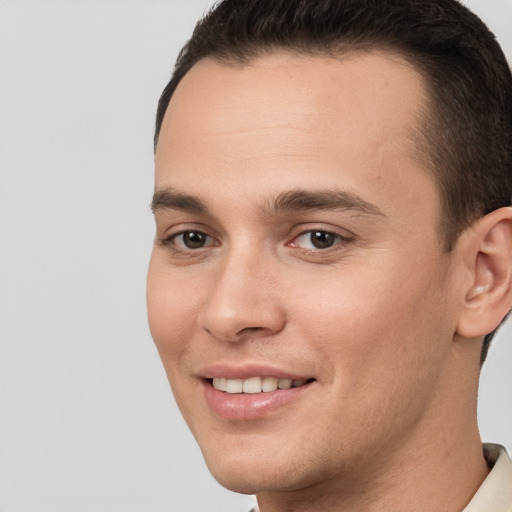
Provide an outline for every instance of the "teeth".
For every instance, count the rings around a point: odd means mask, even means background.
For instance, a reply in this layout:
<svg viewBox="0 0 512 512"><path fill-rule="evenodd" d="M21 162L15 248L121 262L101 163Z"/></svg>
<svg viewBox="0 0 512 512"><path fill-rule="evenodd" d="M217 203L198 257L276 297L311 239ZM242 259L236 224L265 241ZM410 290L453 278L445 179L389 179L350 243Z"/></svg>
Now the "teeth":
<svg viewBox="0 0 512 512"><path fill-rule="evenodd" d="M262 387L262 391L265 392L271 392L277 390L278 386L278 379L274 377L265 377L263 380Z"/></svg>
<svg viewBox="0 0 512 512"><path fill-rule="evenodd" d="M226 389L225 391L229 393L242 393L243 389L243 380L239 379L226 379Z"/></svg>
<svg viewBox="0 0 512 512"><path fill-rule="evenodd" d="M243 381L243 392L246 393L260 393L262 389L262 379L259 377L253 377L247 379Z"/></svg>
<svg viewBox="0 0 512 512"><path fill-rule="evenodd" d="M218 390L225 391L227 390L227 379L223 378L213 378L212 383L213 387Z"/></svg>
<svg viewBox="0 0 512 512"><path fill-rule="evenodd" d="M246 393L251 394L276 391L278 389L286 390L292 387L298 387L303 385L308 381L304 380L279 379L275 377L252 377L244 380L240 379L213 378L213 386L215 389L229 393Z"/></svg>
<svg viewBox="0 0 512 512"><path fill-rule="evenodd" d="M292 380L290 379L279 379L278 384L279 389L288 389L292 387Z"/></svg>

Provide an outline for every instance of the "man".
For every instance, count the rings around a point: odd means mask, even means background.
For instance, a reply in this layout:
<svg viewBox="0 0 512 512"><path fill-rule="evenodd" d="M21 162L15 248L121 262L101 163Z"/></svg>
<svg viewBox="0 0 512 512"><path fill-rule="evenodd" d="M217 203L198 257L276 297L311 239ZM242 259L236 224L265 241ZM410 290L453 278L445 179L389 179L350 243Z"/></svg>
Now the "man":
<svg viewBox="0 0 512 512"><path fill-rule="evenodd" d="M512 305L512 76L500 48L481 21L454 0L224 0L201 21L179 57L174 74L160 100L155 137L156 181L153 203L157 232L148 277L148 310L151 330L179 407L200 446L210 471L223 486L241 493L256 494L260 511L389 511L510 512L512 508L512 468L504 450L492 444L482 449L476 418L478 376L492 336Z"/></svg>

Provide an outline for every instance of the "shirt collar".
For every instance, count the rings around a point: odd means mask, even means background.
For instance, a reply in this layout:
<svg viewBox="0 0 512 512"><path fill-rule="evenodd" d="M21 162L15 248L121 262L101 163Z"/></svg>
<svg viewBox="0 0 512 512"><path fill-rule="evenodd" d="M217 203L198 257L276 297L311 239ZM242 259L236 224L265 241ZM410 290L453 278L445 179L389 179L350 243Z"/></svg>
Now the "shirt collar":
<svg viewBox="0 0 512 512"><path fill-rule="evenodd" d="M484 454L488 463L492 468L489 474L471 501L462 512L512 512L512 464L504 448L501 446L493 444L484 444Z"/></svg>

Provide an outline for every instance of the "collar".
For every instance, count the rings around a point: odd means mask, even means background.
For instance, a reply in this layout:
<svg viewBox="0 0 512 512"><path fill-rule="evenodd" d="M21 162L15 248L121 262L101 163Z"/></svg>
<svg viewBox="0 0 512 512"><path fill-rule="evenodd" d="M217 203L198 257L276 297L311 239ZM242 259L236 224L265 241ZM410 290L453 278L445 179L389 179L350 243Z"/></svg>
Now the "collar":
<svg viewBox="0 0 512 512"><path fill-rule="evenodd" d="M512 464L505 449L501 446L493 444L484 444L483 448L485 457L490 467L492 468L489 474L470 502L462 512L512 512Z"/></svg>

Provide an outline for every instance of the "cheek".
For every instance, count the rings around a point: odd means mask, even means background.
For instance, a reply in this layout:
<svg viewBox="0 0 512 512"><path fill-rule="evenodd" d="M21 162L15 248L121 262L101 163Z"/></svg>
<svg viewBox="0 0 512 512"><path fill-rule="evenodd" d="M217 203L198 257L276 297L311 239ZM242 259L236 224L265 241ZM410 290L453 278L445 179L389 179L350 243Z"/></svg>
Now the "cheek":
<svg viewBox="0 0 512 512"><path fill-rule="evenodd" d="M324 385L326 402L321 417L331 419L326 423L329 428L336 428L348 438L360 438L363 431L369 446L381 442L382 436L390 438L403 432L418 419L431 401L446 360L449 344L441 340L449 338L449 325L440 326L435 320L444 308L443 300L435 284L427 279L408 281L399 276L388 275L385 281L381 280L379 289L363 284L375 282L358 273L357 279L330 280L330 285L295 307L302 313L295 318L301 332L296 336L308 344L308 353L322 354L322 368L320 384Z"/></svg>
<svg viewBox="0 0 512 512"><path fill-rule="evenodd" d="M170 270L165 263L160 261L153 255L149 267L147 283L147 298L148 318L151 334L166 372L175 400L187 424L192 413L189 405L196 403L189 394L193 392L186 384L189 380L182 378L190 372L186 356L190 348L196 319L197 283L188 286L178 278L178 274Z"/></svg>
<svg viewBox="0 0 512 512"><path fill-rule="evenodd" d="M308 340L312 349L328 355L329 364L332 368L332 379L343 379L346 387L360 386L362 382L378 379L392 381L397 373L410 371L418 374L427 371L429 366L439 365L442 352L448 349L453 327L448 323L441 325L437 319L446 315L447 300L441 283L434 279L427 268L421 273L415 268L395 264L391 266L381 266L379 271L340 272L322 280L327 285L314 288L313 283L303 280L303 291L296 290L296 297L308 297L295 305L296 321L302 331L301 338Z"/></svg>
<svg viewBox="0 0 512 512"><path fill-rule="evenodd" d="M192 330L194 325L198 306L198 290L197 283L183 282L178 278L178 274L167 268L153 255L149 267L147 283L147 298L148 318L151 334L167 371L169 365L178 364L189 344Z"/></svg>

